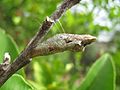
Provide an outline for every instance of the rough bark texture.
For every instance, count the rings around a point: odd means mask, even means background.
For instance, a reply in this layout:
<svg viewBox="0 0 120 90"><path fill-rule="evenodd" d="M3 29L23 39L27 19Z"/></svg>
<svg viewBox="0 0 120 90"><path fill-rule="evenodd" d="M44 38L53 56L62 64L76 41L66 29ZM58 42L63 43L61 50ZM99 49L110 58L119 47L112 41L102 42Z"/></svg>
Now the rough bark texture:
<svg viewBox="0 0 120 90"><path fill-rule="evenodd" d="M53 24L66 12L66 10L70 8L80 2L80 0L64 0L62 4L58 8L49 18L49 19L47 18L43 23L38 32L34 37L23 51L16 59L13 63L8 66L7 69L1 72L0 73L0 88L15 72L17 71L30 62L30 57L32 57L28 54L31 54L34 49L39 41L39 44L50 29Z"/></svg>

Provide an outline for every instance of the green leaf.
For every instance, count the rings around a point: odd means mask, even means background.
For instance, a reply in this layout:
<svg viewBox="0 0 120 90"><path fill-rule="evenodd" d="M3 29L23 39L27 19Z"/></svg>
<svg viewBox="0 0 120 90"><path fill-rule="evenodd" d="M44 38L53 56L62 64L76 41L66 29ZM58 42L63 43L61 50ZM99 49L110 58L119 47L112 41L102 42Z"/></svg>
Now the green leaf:
<svg viewBox="0 0 120 90"><path fill-rule="evenodd" d="M85 79L81 84L81 86L76 90L115 90L115 75L116 77L115 72L115 68L114 64L110 55L106 54L105 55L101 57L101 58L97 60L95 64L92 66Z"/></svg>
<svg viewBox="0 0 120 90"><path fill-rule="evenodd" d="M15 74L1 87L1 89L0 90L33 90L33 89L32 85L31 87L30 84L26 83L28 82L26 81L25 80L21 75Z"/></svg>

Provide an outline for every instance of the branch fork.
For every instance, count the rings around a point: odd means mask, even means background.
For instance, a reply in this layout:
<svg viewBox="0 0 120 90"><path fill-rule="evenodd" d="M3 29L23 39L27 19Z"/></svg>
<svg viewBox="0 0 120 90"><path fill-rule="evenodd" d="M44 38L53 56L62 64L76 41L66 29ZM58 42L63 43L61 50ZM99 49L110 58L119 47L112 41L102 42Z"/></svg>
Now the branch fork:
<svg viewBox="0 0 120 90"><path fill-rule="evenodd" d="M82 51L86 45L87 45L95 41L97 39L93 36L89 35L85 35L67 34L58 34L44 41L43 42L44 37L48 32L54 23L60 19L60 18L66 11L67 10L73 6L79 3L81 1L79 0L64 0L63 2L57 9L50 17L45 17L47 18L43 21L42 25L39 30L29 43L27 46L20 54L13 63L10 64L10 59L5 59L1 65L0 63L0 87L16 72L23 67L28 64L31 60L30 58L32 58L38 56L47 55L56 53L66 51ZM6 69L5 66L3 65L7 65Z"/></svg>

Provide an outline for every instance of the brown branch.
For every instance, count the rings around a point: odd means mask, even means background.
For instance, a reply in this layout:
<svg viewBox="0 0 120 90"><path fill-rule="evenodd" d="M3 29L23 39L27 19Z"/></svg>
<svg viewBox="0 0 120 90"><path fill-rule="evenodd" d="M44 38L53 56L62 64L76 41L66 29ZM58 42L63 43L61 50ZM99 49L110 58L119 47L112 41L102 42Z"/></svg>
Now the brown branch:
<svg viewBox="0 0 120 90"><path fill-rule="evenodd" d="M0 88L15 72L17 71L30 62L30 55L28 55L32 52L30 51L33 51L34 47L36 47L37 43L42 41L42 40L47 33L55 22L66 12L66 10L70 8L80 2L80 0L64 0L63 2L57 10L50 16L49 21L48 18L45 20L39 30L39 31L30 42L26 48L16 59L7 69L8 70L6 70L2 72L0 72Z"/></svg>

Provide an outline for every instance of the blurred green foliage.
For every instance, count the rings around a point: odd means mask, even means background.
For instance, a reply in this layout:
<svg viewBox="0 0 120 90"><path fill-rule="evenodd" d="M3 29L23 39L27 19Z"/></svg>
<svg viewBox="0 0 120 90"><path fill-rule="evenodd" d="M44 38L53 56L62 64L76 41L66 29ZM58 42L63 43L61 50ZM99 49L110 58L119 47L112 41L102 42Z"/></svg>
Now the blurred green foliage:
<svg viewBox="0 0 120 90"><path fill-rule="evenodd" d="M111 36L112 38L110 42L99 42L96 44L91 48L85 50L89 50L89 52L76 52L78 53L72 52L65 52L57 54L46 56L42 56L35 58L33 58L33 61L25 68L25 72L26 74L24 77L28 82L32 84L32 86L38 90L76 90L76 88L80 86L81 82L85 77L90 68L93 63L94 62L98 64L98 68L100 64L98 63L99 61L95 62L99 57L103 56L106 52L110 54L113 59L114 63L115 61L116 72L114 71L111 70L111 75L115 72L116 74L116 85L116 89L119 90L120 88L120 39L119 41L120 35L120 1L118 0L82 0L81 3L72 8L66 12L63 16L51 29L51 30L46 37L47 38L56 34L60 33L64 33L89 34L94 35L99 38L100 32L104 31L108 33L112 33L112 35L105 35L107 36L102 38L107 40L108 36ZM43 21L46 17L51 15L55 9L59 6L62 1L63 0L0 0L0 28L4 29L0 32L0 63L3 59L3 56L6 51L9 52L12 57L12 62L18 54L18 50L22 51L30 40L35 34L38 30ZM109 61L104 58L101 59L104 59L100 62L105 64L107 66L100 67L102 70L98 71L100 74L100 72L106 77L110 75L103 73L102 72L106 67L105 71L110 71L106 69L110 69L114 67L111 66L111 61ZM88 74L91 79L91 77L96 78L102 78L98 76L94 77ZM98 72L94 68L92 72L92 69L91 72L96 73ZM103 85L102 79L100 79L96 81L98 82L102 82ZM90 59L90 64L88 64L88 59ZM81 60L83 60L85 64L83 64ZM109 80L113 80L112 76ZM112 84L114 83L112 83L108 81L108 83ZM86 90L90 90L88 89L83 89ZM105 81L106 83L106 79L104 79ZM115 90L113 89L111 88L111 90ZM17 45L15 43L16 41ZM27 86L26 83L25 86ZM8 87L7 85L6 88Z"/></svg>

